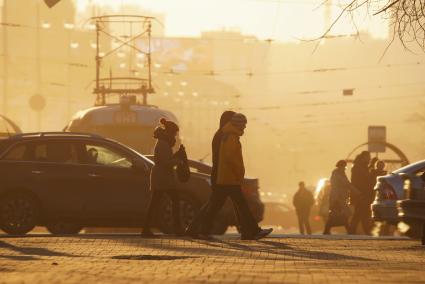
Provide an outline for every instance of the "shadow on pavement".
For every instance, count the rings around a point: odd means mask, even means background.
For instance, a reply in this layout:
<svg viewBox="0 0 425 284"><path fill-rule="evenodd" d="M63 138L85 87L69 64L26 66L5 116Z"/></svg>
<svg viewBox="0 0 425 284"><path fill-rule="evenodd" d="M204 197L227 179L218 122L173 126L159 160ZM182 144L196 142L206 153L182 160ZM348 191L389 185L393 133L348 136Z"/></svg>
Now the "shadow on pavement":
<svg viewBox="0 0 425 284"><path fill-rule="evenodd" d="M310 250L297 248L284 243L268 239L256 241L244 241L216 239L209 241L186 238L177 239L173 237L164 236L152 239L143 239L134 235L104 235L100 236L81 235L77 238L86 239L114 239L132 246L144 247L168 251L173 251L186 254L185 256L163 256L168 257L191 258L190 254L196 255L192 257L209 256L223 256L232 254L230 250L239 252L239 257L244 257L251 258L253 253L258 253L257 259L266 260L291 257L293 261L300 261L304 259L321 260L346 260L377 261L374 259L336 253L317 250ZM77 257L77 256L53 251L43 248L20 247L12 245L4 241L0 241L0 248L5 248L20 253L24 255L22 260L30 260L25 258L33 256L60 256ZM142 256L122 255L113 257L119 259L133 259L144 260ZM16 259L18 256L8 256ZM155 260L168 260L160 258ZM148 256L152 258L158 256Z"/></svg>
<svg viewBox="0 0 425 284"><path fill-rule="evenodd" d="M22 258L34 256L55 256L74 257L78 257L76 256L64 253L56 252L45 248L29 247L21 247L13 245L3 241L0 241L0 249L6 249L19 253L23 255ZM22 256L8 256L14 258L18 257L18 258ZM24 260L30 260L28 259L21 259ZM5 257L1 255L0 255L0 257Z"/></svg>
<svg viewBox="0 0 425 284"><path fill-rule="evenodd" d="M13 255L0 255L0 258L9 259L9 260L24 261L30 261L39 260L41 259L36 257L24 255L23 256ZM1 269L0 272L2 272Z"/></svg>
<svg viewBox="0 0 425 284"><path fill-rule="evenodd" d="M266 253L279 256L288 256L301 258L305 258L317 260L352 260L375 261L372 259L366 258L334 253L328 252L307 250L297 249L290 246L286 244L279 242L264 240L256 241L252 242L252 240L249 245L245 245L240 243L230 242L221 240L207 241L203 241L193 240L193 242L201 243L208 246L216 246L217 248L217 243L225 245L227 249L232 249L246 251L262 253ZM268 245L268 247L258 246L258 244Z"/></svg>
<svg viewBox="0 0 425 284"><path fill-rule="evenodd" d="M368 258L322 251L306 250L295 248L284 243L269 240L251 241L246 241L240 242L216 239L212 240L180 239L185 242L180 245L167 238L160 238L156 239L141 239L135 243L134 240L125 239L121 240L131 245L141 246L149 248L160 249L179 252L210 256L223 256L227 254L231 254L228 250L236 251L247 255L239 255L239 257L246 257L251 258L253 253L257 253L260 255L256 259L266 260L279 258L292 257L299 258L299 260L305 259L322 260L349 260L372 261L376 260ZM198 243L198 247L193 245ZM292 259L294 262L298 259Z"/></svg>
<svg viewBox="0 0 425 284"><path fill-rule="evenodd" d="M298 257L307 258L318 260L355 260L372 261L376 261L368 258L346 255L328 252L318 251L295 249L285 244L279 242L264 240L258 242L280 249L285 250L284 254L286 255ZM267 250L269 253L271 251Z"/></svg>
<svg viewBox="0 0 425 284"><path fill-rule="evenodd" d="M182 256L162 255L119 255L117 256L110 257L113 259L126 260L156 260L160 261L165 260L176 260L192 258L199 258L195 256Z"/></svg>

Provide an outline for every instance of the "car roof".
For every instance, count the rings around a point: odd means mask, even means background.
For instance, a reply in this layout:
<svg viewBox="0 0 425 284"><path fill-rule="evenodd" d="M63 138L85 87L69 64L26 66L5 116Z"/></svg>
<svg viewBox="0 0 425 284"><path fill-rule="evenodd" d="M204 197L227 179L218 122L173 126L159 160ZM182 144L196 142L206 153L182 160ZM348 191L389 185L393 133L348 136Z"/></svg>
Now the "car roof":
<svg viewBox="0 0 425 284"><path fill-rule="evenodd" d="M31 133L22 133L10 136L11 137L5 138L8 139L13 140L31 138L49 137L60 138L66 137L68 138L75 137L79 138L83 137L88 138L98 138L105 139L105 138L99 135L90 133L67 132L35 132Z"/></svg>
<svg viewBox="0 0 425 284"><path fill-rule="evenodd" d="M95 140L105 142L113 143L125 148L127 150L138 156L150 164L154 164L151 160L147 158L133 149L119 142L112 139L106 138L96 134L89 133L67 132L36 132L32 133L27 133L17 134L9 137L5 139L0 140L0 152L4 146L6 147L12 143L16 141L29 140L29 141L33 140L37 140L40 138L57 138L76 139L74 140L81 139L85 139L90 138L88 139Z"/></svg>
<svg viewBox="0 0 425 284"><path fill-rule="evenodd" d="M415 172L422 169L423 168L425 168L425 160L421 160L416 162L405 166L394 171L392 172L396 174L405 173L409 174L410 173Z"/></svg>

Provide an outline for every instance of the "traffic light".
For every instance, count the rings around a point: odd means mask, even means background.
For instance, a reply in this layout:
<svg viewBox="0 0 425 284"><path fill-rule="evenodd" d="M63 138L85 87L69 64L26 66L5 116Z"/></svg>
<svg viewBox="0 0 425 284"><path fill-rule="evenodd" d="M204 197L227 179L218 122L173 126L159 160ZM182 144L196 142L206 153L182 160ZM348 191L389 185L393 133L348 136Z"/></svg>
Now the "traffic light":
<svg viewBox="0 0 425 284"><path fill-rule="evenodd" d="M59 2L61 0L44 0L44 1L49 8L51 8Z"/></svg>

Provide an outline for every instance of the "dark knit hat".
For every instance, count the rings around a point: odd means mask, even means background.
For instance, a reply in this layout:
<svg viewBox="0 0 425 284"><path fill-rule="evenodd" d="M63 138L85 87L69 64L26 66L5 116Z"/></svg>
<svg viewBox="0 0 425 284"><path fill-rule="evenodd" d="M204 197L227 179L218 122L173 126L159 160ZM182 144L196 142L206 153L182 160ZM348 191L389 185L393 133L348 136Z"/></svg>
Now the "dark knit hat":
<svg viewBox="0 0 425 284"><path fill-rule="evenodd" d="M231 123L235 126L243 126L247 124L247 120L246 116L241 113L237 113L233 115L231 119Z"/></svg>
<svg viewBox="0 0 425 284"><path fill-rule="evenodd" d="M165 130L169 131L173 131L178 132L179 130L179 128L177 124L172 121L168 120L164 118L162 118L160 119L160 123L165 129Z"/></svg>
<svg viewBox="0 0 425 284"><path fill-rule="evenodd" d="M235 116L236 112L232 111L224 111L221 116L220 119L220 128L224 127L228 122L230 122L234 114Z"/></svg>
<svg viewBox="0 0 425 284"><path fill-rule="evenodd" d="M336 166L337 168L346 167L347 163L345 160L339 160L336 164Z"/></svg>

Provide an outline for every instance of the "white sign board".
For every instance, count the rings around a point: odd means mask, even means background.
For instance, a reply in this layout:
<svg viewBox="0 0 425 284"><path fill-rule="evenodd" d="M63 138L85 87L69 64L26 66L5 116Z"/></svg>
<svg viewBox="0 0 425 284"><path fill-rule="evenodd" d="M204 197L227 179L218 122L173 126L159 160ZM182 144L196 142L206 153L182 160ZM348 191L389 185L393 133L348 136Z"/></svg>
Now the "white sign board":
<svg viewBox="0 0 425 284"><path fill-rule="evenodd" d="M385 144L386 140L386 127L384 126L369 126L368 129L368 151L370 152L381 153L385 152L386 148Z"/></svg>

